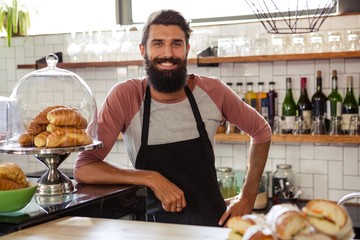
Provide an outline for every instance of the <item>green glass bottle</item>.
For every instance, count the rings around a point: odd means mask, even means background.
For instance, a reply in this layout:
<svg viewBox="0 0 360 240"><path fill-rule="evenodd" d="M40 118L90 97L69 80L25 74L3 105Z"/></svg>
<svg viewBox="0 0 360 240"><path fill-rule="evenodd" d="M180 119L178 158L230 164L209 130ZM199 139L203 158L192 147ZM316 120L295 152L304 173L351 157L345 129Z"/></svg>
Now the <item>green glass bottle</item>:
<svg viewBox="0 0 360 240"><path fill-rule="evenodd" d="M353 77L348 75L347 80L347 86L346 93L342 106L342 122L341 126L343 134L349 134L350 120L352 116L357 116L358 114L358 104L353 91Z"/></svg>
<svg viewBox="0 0 360 240"><path fill-rule="evenodd" d="M282 105L282 115L284 120L284 124L282 126L282 133L287 134L292 133L295 124L296 110L296 105L292 95L291 78L286 78L286 93L285 98Z"/></svg>
<svg viewBox="0 0 360 240"><path fill-rule="evenodd" d="M337 75L337 71L335 70L333 70L332 75L332 90L330 94L328 95L327 104L327 119L331 120L331 117L337 117L341 116L342 110L342 98L338 91L337 83L338 81Z"/></svg>

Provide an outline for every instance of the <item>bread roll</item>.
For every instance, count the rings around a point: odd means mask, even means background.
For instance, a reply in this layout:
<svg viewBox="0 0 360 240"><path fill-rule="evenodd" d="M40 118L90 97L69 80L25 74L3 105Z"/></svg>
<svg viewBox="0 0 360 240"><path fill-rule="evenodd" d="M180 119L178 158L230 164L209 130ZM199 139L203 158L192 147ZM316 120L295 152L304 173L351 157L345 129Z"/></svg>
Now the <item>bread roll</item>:
<svg viewBox="0 0 360 240"><path fill-rule="evenodd" d="M87 126L87 121L77 109L63 108L59 108L52 110L47 114L47 118L49 121L49 123L60 126L72 126L78 128L85 129Z"/></svg>
<svg viewBox="0 0 360 240"><path fill-rule="evenodd" d="M271 208L266 217L267 218L267 222L271 227L272 231L275 232L277 237L284 240L293 239L296 235L306 233L310 233L311 229L310 225L307 219L296 205L290 204L282 204L278 205L275 205Z"/></svg>
<svg viewBox="0 0 360 240"><path fill-rule="evenodd" d="M19 146L28 147L34 146L34 138L36 137L27 133L24 133L20 135L18 139L18 143L21 145Z"/></svg>
<svg viewBox="0 0 360 240"><path fill-rule="evenodd" d="M86 134L82 133L68 133L64 135L59 135L55 133L51 133L47 138L46 143L46 147L49 148L70 147L76 146L87 145L92 143L92 141L91 137Z"/></svg>
<svg viewBox="0 0 360 240"><path fill-rule="evenodd" d="M57 106L50 106L42 110L39 114L34 117L33 122L37 124L42 124L46 125L49 124L49 120L47 118L47 113L54 109L59 108L66 108L65 106L59 105Z"/></svg>
<svg viewBox="0 0 360 240"><path fill-rule="evenodd" d="M277 238L269 227L265 225L253 225L248 228L243 237L243 240L276 240Z"/></svg>
<svg viewBox="0 0 360 240"><path fill-rule="evenodd" d="M0 190L14 190L24 188L22 185L14 181L7 179L0 178Z"/></svg>
<svg viewBox="0 0 360 240"><path fill-rule="evenodd" d="M351 219L343 206L338 205L334 202L327 200L318 200L310 200L302 210L305 213L311 224L316 230L322 233L341 239L351 231L352 231L352 224Z"/></svg>
<svg viewBox="0 0 360 240"><path fill-rule="evenodd" d="M0 166L0 179L6 179L12 181L16 183L22 188L26 187L26 177L24 173L20 167L17 164L13 163L1 163ZM8 186L9 182L9 181L4 181L2 182L7 182L3 184Z"/></svg>
<svg viewBox="0 0 360 240"><path fill-rule="evenodd" d="M47 138L50 134L50 132L46 131L44 131L40 133L34 138L34 145L37 147L45 147L46 145L46 140Z"/></svg>

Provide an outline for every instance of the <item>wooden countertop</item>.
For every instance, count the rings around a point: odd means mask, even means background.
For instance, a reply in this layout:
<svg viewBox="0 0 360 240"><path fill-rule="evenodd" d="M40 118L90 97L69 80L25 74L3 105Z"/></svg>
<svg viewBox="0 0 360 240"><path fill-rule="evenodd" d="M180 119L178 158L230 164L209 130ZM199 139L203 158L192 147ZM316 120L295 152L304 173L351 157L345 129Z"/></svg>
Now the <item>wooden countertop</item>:
<svg viewBox="0 0 360 240"><path fill-rule="evenodd" d="M141 221L120 220L83 217L64 217L59 219L29 228L0 237L0 239L9 239L14 240L19 239L23 240L30 239L62 239L70 240L91 239L128 239L167 240L197 240L201 239L214 240L226 240L231 229L218 227L210 227L187 225L145 222Z"/></svg>

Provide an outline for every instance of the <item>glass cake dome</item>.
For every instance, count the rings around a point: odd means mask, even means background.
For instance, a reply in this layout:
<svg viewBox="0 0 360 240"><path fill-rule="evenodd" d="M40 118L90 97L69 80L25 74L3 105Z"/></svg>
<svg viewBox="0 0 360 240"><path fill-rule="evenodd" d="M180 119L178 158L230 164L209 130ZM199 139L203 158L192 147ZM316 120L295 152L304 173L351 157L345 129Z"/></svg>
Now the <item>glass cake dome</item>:
<svg viewBox="0 0 360 240"><path fill-rule="evenodd" d="M91 90L83 79L73 72L56 67L59 58L56 55L51 53L46 56L47 67L34 71L24 76L15 86L9 98L8 111L8 130L7 143L12 143L17 142L20 135L27 131L27 129L36 116L46 109L53 106L59 106L76 110L86 119L87 123L86 127L82 127L85 132L90 136L93 141L97 141L97 107L95 99ZM71 119L66 120L71 122Z"/></svg>

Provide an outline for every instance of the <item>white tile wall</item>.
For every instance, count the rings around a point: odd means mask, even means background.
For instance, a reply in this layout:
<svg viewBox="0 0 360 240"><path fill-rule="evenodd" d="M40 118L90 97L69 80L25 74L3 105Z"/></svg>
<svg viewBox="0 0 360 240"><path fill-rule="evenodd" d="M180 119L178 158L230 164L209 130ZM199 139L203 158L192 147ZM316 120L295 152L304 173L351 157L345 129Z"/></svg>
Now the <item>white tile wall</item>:
<svg viewBox="0 0 360 240"><path fill-rule="evenodd" d="M337 201L345 194L355 191L360 191L360 163L359 144L342 145L336 144L280 143L273 143L270 150L265 170L274 172L278 163L289 163L293 165L293 169L297 176L297 183L303 193L301 197L305 199L318 198L324 198ZM339 77L339 91L344 94L346 76L350 74L354 76L355 95L359 96L360 59L325 59L323 60L289 61L279 61L259 63L225 63L217 67L212 68L189 65L188 71L218 77L227 82L248 81L264 81L266 90L270 81L275 81L280 105L285 94L285 78L290 76L293 80L293 92L295 100L299 97L300 81L300 76L308 77L308 92L309 96L313 95L315 86L314 82L316 70L321 70L323 75L323 90L328 95L330 91L331 70L337 69ZM9 96L16 82L32 70L28 69L20 70L16 69L16 64L29 64L51 52L61 51L65 54L64 59L69 59L66 55L66 41L67 35L48 35L23 38L14 38L13 47L9 48L5 45L5 38L0 39L0 96ZM71 69L86 81L94 93L98 106L102 103L107 93L116 82L144 74L144 68L136 66L114 68L91 68ZM226 25L195 28L194 37L198 40L191 45L195 48L202 44L206 46L216 42L218 37L234 37L244 35L253 38L261 36L270 37L259 23L247 23L249 24ZM245 169L249 144L245 143L217 143L215 148L216 158L216 166L230 166L236 169ZM360 28L360 15L341 17L329 17L323 25L321 32L326 33L330 30L339 30L343 32L352 28ZM17 163L28 172L41 170L46 168L32 156L8 155L0 155L0 162L12 161ZM131 167L129 160L122 142L117 142L106 160L125 166ZM71 154L61 167L72 167L77 154ZM133 32L131 38L136 46L141 34Z"/></svg>

